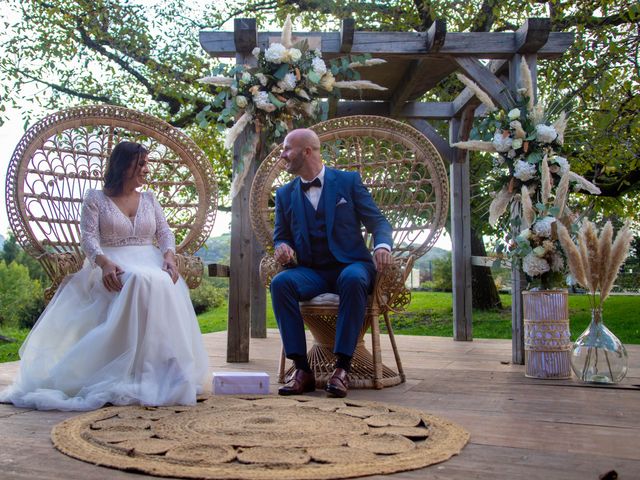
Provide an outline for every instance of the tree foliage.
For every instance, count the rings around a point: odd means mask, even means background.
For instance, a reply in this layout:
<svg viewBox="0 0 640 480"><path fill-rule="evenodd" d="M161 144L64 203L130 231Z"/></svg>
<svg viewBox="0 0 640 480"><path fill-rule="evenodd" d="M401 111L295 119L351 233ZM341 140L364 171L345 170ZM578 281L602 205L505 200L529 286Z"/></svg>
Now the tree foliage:
<svg viewBox="0 0 640 480"><path fill-rule="evenodd" d="M553 30L575 31L576 41L562 58L540 62L538 72L540 95L545 101L554 101L573 110L567 140L577 171L599 185L604 194L598 199L584 197L582 204L605 215L635 215L640 175L639 81L640 7L635 0L584 0L579 2L495 0L472 0L460 3L447 0L364 0L347 2L339 0L259 0L215 2L108 0L6 0L3 24L0 91L2 112L9 106L23 110L27 124L34 109L53 111L77 103L109 103L136 108L159 116L184 129L192 136L212 159L224 193L228 190L231 162L214 127L204 131L195 125L195 116L210 102L215 91L196 82L219 62L206 56L197 39L201 28L230 29L229 20L238 17L256 17L260 28L268 27L270 21L280 24L288 12L294 15L296 26L315 30L337 30L340 18L355 17L357 29L385 31L426 31L437 17L446 19L449 31L514 31L530 16L550 17ZM451 77L427 95L430 99L451 100L463 87ZM474 169L480 177L486 169L479 160ZM475 196L482 197L486 192L477 189Z"/></svg>

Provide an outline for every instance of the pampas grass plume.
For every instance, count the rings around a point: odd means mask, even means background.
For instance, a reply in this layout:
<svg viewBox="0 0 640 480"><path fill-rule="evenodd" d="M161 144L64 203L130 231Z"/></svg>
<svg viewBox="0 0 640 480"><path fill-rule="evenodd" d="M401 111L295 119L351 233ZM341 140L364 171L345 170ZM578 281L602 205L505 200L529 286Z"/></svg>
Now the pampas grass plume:
<svg viewBox="0 0 640 480"><path fill-rule="evenodd" d="M560 222L556 222L556 231L561 245L567 256L570 271L578 283L587 288L588 288L588 284L581 257L579 250L572 240L566 227Z"/></svg>
<svg viewBox="0 0 640 480"><path fill-rule="evenodd" d="M569 170L563 174L556 190L556 194L554 202L554 206L559 208L558 214L558 218L562 218L563 213L566 209L566 204L569 188L570 172Z"/></svg>
<svg viewBox="0 0 640 480"><path fill-rule="evenodd" d="M451 146L467 150L478 151L482 151L494 153L496 152L495 145L491 142L476 140L470 140L468 141L459 142L451 144Z"/></svg>
<svg viewBox="0 0 640 480"><path fill-rule="evenodd" d="M387 90L387 88L379 85L368 80L356 80L352 81L338 81L334 83L334 86L339 88L352 89Z"/></svg>
<svg viewBox="0 0 640 480"><path fill-rule="evenodd" d="M548 202L551 194L552 182L551 175L549 170L548 159L546 154L542 161L540 166L541 174L541 199L544 204Z"/></svg>
<svg viewBox="0 0 640 480"><path fill-rule="evenodd" d="M521 190L521 201L522 205L523 217L525 224L521 227L525 228L529 228L534 222L535 214L528 189L526 185L522 185Z"/></svg>
<svg viewBox="0 0 640 480"><path fill-rule="evenodd" d="M521 76L523 83L523 88L525 88L528 99L528 107L530 111L533 109L534 101L534 93L532 75L527 62L524 55L521 60L520 70Z"/></svg>
<svg viewBox="0 0 640 480"><path fill-rule="evenodd" d="M608 264L606 266L607 269L605 278L602 280L600 292L600 303L602 303L608 296L611 290L612 289L620 267L624 262L629 252L629 248L633 237L628 224L624 224L626 225L619 231L613 244L611 250Z"/></svg>
<svg viewBox="0 0 640 480"><path fill-rule="evenodd" d="M489 96L474 82L465 76L459 73L455 76L466 86L473 91L475 95L487 108L490 112L498 110L497 108Z"/></svg>
<svg viewBox="0 0 640 480"><path fill-rule="evenodd" d="M489 221L490 225L495 226L499 218L503 215L507 208L513 196L513 192L510 192L506 185L496 196L491 203L489 210Z"/></svg>

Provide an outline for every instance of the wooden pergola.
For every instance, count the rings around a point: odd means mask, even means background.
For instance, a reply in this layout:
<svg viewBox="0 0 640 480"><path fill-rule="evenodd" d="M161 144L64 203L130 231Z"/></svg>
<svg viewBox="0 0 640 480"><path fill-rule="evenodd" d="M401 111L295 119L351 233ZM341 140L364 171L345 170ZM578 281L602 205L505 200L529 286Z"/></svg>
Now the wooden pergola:
<svg viewBox="0 0 640 480"><path fill-rule="evenodd" d="M487 266L489 260L471 256L469 156L466 151L450 147L450 143L467 139L474 119L482 107L470 88L465 88L452 102L421 102L417 100L449 75L459 70L478 84L499 107L509 109L520 82L520 62L524 56L533 75L535 89L537 60L560 57L574 41L573 32L551 32L551 21L546 18L529 18L517 32L447 33L445 20L435 20L428 32L374 32L356 31L354 19L343 19L340 32L294 32L294 37L318 40L325 60L349 54L370 54L388 63L361 69L362 78L384 86L387 90L342 91L342 101L329 101L329 117L363 114L387 116L407 121L427 137L450 167L454 340L472 341L472 312L471 279L472 264ZM249 194L255 169L267 152L260 151L240 191L232 200L231 246L227 362L249 362L249 339L266 337L266 294L258 276L258 263L263 253L253 237L249 216ZM253 64L255 60L250 51L257 46L267 48L272 41L279 41L280 32L257 32L256 19L235 19L233 32L200 31L200 44L213 57L235 58L238 64ZM523 277L518 268L512 267L512 362L524 364L524 346L522 302ZM447 121L449 125L449 139L441 138L432 121ZM242 135L236 142L233 161L235 171L244 139Z"/></svg>

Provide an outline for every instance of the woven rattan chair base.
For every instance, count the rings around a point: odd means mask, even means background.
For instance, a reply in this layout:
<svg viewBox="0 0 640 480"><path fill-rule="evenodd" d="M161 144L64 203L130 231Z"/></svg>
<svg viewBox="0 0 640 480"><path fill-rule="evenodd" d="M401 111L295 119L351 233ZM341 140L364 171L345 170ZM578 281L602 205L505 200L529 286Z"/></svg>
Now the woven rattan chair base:
<svg viewBox="0 0 640 480"><path fill-rule="evenodd" d="M363 341L357 345L353 358L349 375L350 383L350 388L377 388L373 377L373 359L372 355L365 347ZM335 356L333 352L333 346L315 343L308 352L309 363L315 376L317 388L324 388L335 368ZM404 377L385 365L383 363L383 377L381 381L384 388L397 385L405 381ZM281 384L294 372L294 366L291 366L286 372L282 378L278 378Z"/></svg>
<svg viewBox="0 0 640 480"><path fill-rule="evenodd" d="M102 466L159 476L186 478L255 480L288 479L338 479L413 470L444 461L460 452L469 439L469 434L459 426L421 411L383 403L319 398L307 396L294 399L269 396L248 396L228 397L213 396L200 399L197 405L190 407L111 407L73 417L55 426L52 432L52 439L56 448L69 456Z"/></svg>

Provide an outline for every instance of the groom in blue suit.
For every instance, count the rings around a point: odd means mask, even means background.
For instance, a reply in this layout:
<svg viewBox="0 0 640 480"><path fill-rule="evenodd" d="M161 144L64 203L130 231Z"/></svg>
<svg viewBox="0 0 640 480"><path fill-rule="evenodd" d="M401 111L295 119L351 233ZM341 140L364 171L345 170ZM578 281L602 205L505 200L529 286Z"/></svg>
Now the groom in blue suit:
<svg viewBox="0 0 640 480"><path fill-rule="evenodd" d="M275 258L280 264L289 267L275 276L271 283L272 305L284 345L285 355L295 363L295 371L284 386L279 389L279 395L296 395L315 390L315 379L308 362L304 326L298 302L308 300L323 293L337 293L340 297L334 351L336 358L335 370L325 388L331 396L344 397L348 391L351 360L363 324L368 295L372 290L377 270L381 270L391 263L392 229L376 205L357 172L341 171L324 166L321 159L319 139L313 130L299 129L290 132L285 139L281 157L285 162L287 172L298 176L277 190L274 234ZM365 244L361 231L362 225L374 236L374 253L373 258Z"/></svg>

